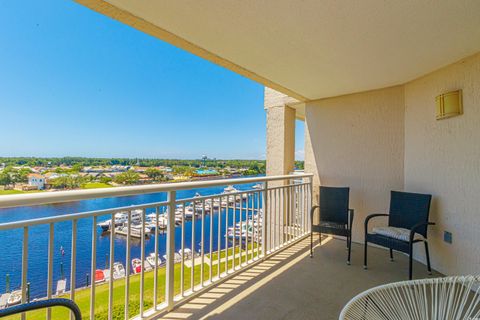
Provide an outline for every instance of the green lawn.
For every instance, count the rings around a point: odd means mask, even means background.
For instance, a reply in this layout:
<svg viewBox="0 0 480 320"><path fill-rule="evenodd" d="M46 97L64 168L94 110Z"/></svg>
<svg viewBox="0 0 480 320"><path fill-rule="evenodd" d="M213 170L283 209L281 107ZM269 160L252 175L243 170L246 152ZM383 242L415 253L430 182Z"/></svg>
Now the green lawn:
<svg viewBox="0 0 480 320"><path fill-rule="evenodd" d="M95 319L108 319L108 283L96 286L95 303ZM113 312L114 312L113 319L124 319L125 279L114 281L113 299L114 303ZM129 316L132 317L139 314L140 304L140 275L132 275L130 278L130 287ZM146 272L144 276L144 310L150 309L153 305L154 279L154 271ZM75 300L82 312L83 319L89 319L90 297L90 288L85 289L79 289L76 291ZM165 268L158 268L158 304L165 300ZM174 272L175 282L175 294L180 294L181 276L181 264L175 264ZM68 319L68 310L65 308L52 308L52 319ZM191 285L191 269L185 266L184 273L184 285L185 291L189 290ZM45 319L46 310L40 310L27 313L27 319ZM194 269L194 285L200 284L201 265L195 265ZM233 264L233 250L229 249L228 269L232 268ZM209 276L209 265L204 263L204 281L208 280ZM215 277L218 273L218 265L212 263L212 276ZM239 251L237 247L236 252L236 265L240 264ZM221 261L220 268L221 273L225 271L225 261ZM218 256L216 252L212 256L212 262L218 261ZM20 316L14 316L7 319L20 319ZM225 250L220 255L222 259L225 255ZM246 258L244 254L241 261L245 262ZM249 245L249 259L251 256L251 251ZM64 298L69 298L69 295L65 295ZM256 257L256 250L254 254Z"/></svg>
<svg viewBox="0 0 480 320"><path fill-rule="evenodd" d="M13 190L6 190L0 189L0 195L7 195L20 194L29 193L42 192L42 190L33 190L29 191Z"/></svg>
<svg viewBox="0 0 480 320"><path fill-rule="evenodd" d="M89 189L104 188L108 188L112 187L111 185L107 183L95 182L90 182L85 184L84 184L80 187L83 189Z"/></svg>

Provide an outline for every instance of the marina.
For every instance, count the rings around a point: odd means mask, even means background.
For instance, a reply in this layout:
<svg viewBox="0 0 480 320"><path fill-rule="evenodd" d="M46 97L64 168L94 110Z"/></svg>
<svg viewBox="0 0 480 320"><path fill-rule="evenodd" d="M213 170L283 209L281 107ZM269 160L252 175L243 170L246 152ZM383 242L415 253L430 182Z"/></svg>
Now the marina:
<svg viewBox="0 0 480 320"><path fill-rule="evenodd" d="M124 210L112 214L99 217L96 230L97 234L97 269L92 278L87 267L90 263L91 252L88 243L91 237L91 222L81 220L78 225L78 242L86 244L77 248L77 259L85 259L86 263L76 265L76 288L88 287L92 281L98 284L125 277L126 271L124 266L129 263L131 275L141 272L142 262L140 258L141 240L143 234L145 249L144 271L149 271L155 269L155 241L158 241L157 267L163 268L166 260L165 234L169 212L165 207L160 210L147 209L144 215L142 209ZM261 238L252 229L258 226L258 214L262 212L258 207L259 199L241 191L252 190L253 184L239 187L229 186L179 192L179 198L192 199L177 205L174 212L176 229L185 228L185 248L177 247L174 257L174 263L180 263L183 257L186 265L199 265L203 259L199 259L202 250L206 253L226 248L235 238L237 245L243 241L257 241ZM139 203L158 202L166 198L164 193L136 196L90 200L62 204L55 206L35 206L21 212L14 208L0 210L0 222L6 222L16 215L21 221L26 215L38 217L113 207L125 207ZM62 275L70 273L71 248L69 248L71 232L67 223L58 223L55 228L55 252L53 258L53 278L55 285L53 295L59 295L70 291L70 280ZM8 292L4 282L0 282L0 291L5 293L0 296L0 308L16 303L20 286L20 274L4 262L9 258L20 263L20 251L13 248L0 257L0 274L9 275L11 283L10 288L15 290ZM31 256L36 257L36 264L29 267L29 299L34 300L46 296L45 259L46 253L41 246L31 250ZM115 251L113 274L110 276L108 244L112 226L115 230L115 244L119 249ZM131 260L126 262L125 249L129 228L131 239ZM33 232L37 228L33 228L31 237L39 243L47 243L40 232ZM220 227L223 231L220 237L209 237L210 225L215 231ZM2 234L6 239L20 236L12 230ZM233 209L237 211L242 206L243 215L232 216ZM206 226L206 235L201 234L202 223ZM202 262L208 264L210 260L206 255ZM130 212L130 228L128 226L128 212ZM240 229L240 225L249 227ZM176 231L176 237L181 236Z"/></svg>

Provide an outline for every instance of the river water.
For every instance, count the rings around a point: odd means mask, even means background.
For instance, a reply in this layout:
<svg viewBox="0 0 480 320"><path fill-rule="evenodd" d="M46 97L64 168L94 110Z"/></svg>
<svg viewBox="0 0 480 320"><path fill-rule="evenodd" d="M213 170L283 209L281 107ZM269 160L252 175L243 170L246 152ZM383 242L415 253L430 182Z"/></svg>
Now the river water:
<svg viewBox="0 0 480 320"><path fill-rule="evenodd" d="M167 197L166 192L123 197L96 199L58 204L4 209L0 209L0 223L25 220L63 215L89 211L165 201ZM49 225L41 225L29 228L28 265L28 280L30 284L30 298L46 296L47 288L48 243ZM21 269L23 229L0 231L0 292L5 292L7 273L10 278L10 290L19 289L21 282ZM55 223L54 230L54 263L53 272L54 278L53 293L56 289L56 284L62 275L62 269L67 281L67 288L69 290L70 272L72 225L70 221ZM92 217L78 220L77 231L76 288L83 287L87 285L87 276L91 271ZM219 215L221 215L221 241L220 248L225 248L226 217L228 216L228 227L233 225L232 210L223 209L220 213L216 210L209 214L205 214L205 252L210 248L210 219L213 219L213 250L218 249L218 229ZM102 233L101 229L97 228L96 234L97 240L97 269L105 269L108 263L110 239L109 234ZM145 248L146 256L154 250L155 241L159 240L159 253L161 258L166 252L166 234L160 231L157 240L153 234L145 240ZM192 198L197 192L203 195L212 195L222 193L224 187L207 188L177 191L177 199ZM125 267L126 261L126 236L116 235L114 257L116 262L121 262ZM131 258L140 258L141 252L140 239L131 238ZM191 249L192 241L192 221L185 221L185 246ZM198 252L201 246L201 219L195 219L195 247ZM181 247L181 227L175 227L175 246L177 252ZM234 185L237 190L250 190L253 184ZM255 207L258 200L254 197L248 200L250 208ZM98 218L98 222L108 219L112 216L103 216ZM147 214L152 213L155 209L148 209ZM241 218L237 212L237 222Z"/></svg>

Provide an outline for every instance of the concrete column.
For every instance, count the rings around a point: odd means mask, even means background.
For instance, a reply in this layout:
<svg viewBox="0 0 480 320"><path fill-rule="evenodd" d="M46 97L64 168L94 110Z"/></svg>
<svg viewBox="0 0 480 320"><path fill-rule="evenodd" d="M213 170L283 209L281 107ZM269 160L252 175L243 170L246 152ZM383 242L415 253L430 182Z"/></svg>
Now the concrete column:
<svg viewBox="0 0 480 320"><path fill-rule="evenodd" d="M265 107L267 115L267 148L266 153L267 165L266 170L268 175L282 175L291 173L294 169L295 151L295 109L288 107L287 103L292 102L292 98L284 95L271 89L266 88L265 93Z"/></svg>

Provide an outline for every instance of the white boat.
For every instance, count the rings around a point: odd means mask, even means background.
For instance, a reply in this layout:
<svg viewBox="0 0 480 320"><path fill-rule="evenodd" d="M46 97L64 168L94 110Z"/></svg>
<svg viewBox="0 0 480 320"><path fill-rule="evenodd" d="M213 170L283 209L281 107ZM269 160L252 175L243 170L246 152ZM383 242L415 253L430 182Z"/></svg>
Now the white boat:
<svg viewBox="0 0 480 320"><path fill-rule="evenodd" d="M259 235L259 231L262 229L258 228L258 223L255 221L249 220L247 224L247 221L242 221L242 224L238 223L233 227L229 227L226 236L230 238L236 237L234 238L250 239L252 238L257 239Z"/></svg>
<svg viewBox="0 0 480 320"><path fill-rule="evenodd" d="M144 269L145 271L149 271L152 270L152 264L151 266L147 259L145 259L144 262Z"/></svg>
<svg viewBox="0 0 480 320"><path fill-rule="evenodd" d="M182 261L182 257L180 253L175 252L174 255L174 263L178 263ZM165 255L163 255L163 257L166 263L167 259L167 256Z"/></svg>
<svg viewBox="0 0 480 320"><path fill-rule="evenodd" d="M133 271L135 275L136 274L141 273L141 267L142 263L140 259L136 258L133 258L131 262ZM152 270L152 266L150 264L147 260L144 260L144 271L148 271Z"/></svg>
<svg viewBox="0 0 480 320"><path fill-rule="evenodd" d="M195 205L195 212L200 214L204 211L202 210L205 209L205 213L209 213L211 211L211 207L210 204L206 203L204 205L200 203L199 203Z"/></svg>
<svg viewBox="0 0 480 320"><path fill-rule="evenodd" d="M260 190L264 188L263 185L264 184L258 183L256 184L253 186L252 185L252 189L256 190Z"/></svg>
<svg viewBox="0 0 480 320"><path fill-rule="evenodd" d="M168 215L167 213L163 213L158 215L158 225L159 229L163 230L167 228L168 222ZM180 225L182 220L181 217L181 212L179 208L175 212L175 223L176 225ZM156 216L155 214L151 214L149 215L151 223L156 224Z"/></svg>
<svg viewBox="0 0 480 320"><path fill-rule="evenodd" d="M123 211L115 213L115 227L120 226L128 222L128 211ZM131 218L130 218L132 223L137 223L142 221L142 218L143 212L141 209L131 210ZM96 225L103 229L103 231L107 231L110 230L112 223L112 219L108 219L108 220L101 222Z"/></svg>
<svg viewBox="0 0 480 320"><path fill-rule="evenodd" d="M109 269L105 269L103 270L104 276L104 278L107 283L108 280L109 282L111 278L110 271Z"/></svg>
<svg viewBox="0 0 480 320"><path fill-rule="evenodd" d="M137 258L133 258L131 262L132 268L134 274L137 274L141 272L141 260Z"/></svg>
<svg viewBox="0 0 480 320"><path fill-rule="evenodd" d="M229 185L225 188L224 189L223 193L226 194L231 193L238 192L238 191L233 185Z"/></svg>
<svg viewBox="0 0 480 320"><path fill-rule="evenodd" d="M11 306L16 305L20 303L22 298L22 291L20 290L16 290L12 292L11 292L9 297L8 298L7 302L7 306Z"/></svg>
<svg viewBox="0 0 480 320"><path fill-rule="evenodd" d="M124 278L126 273L123 264L119 262L115 262L113 266L113 279L117 279Z"/></svg>
<svg viewBox="0 0 480 320"><path fill-rule="evenodd" d="M141 224L140 226L136 225L132 225L130 229L130 236L136 238L140 238L142 237L141 230ZM128 234L128 226L124 225L115 228L115 234L119 234L123 236L127 236ZM150 229L146 227L145 228L145 237L149 236L150 230Z"/></svg>
<svg viewBox="0 0 480 320"><path fill-rule="evenodd" d="M141 234L142 228L142 223L138 223L138 222L136 223L132 223L131 226L131 230L135 230L135 232L137 232ZM146 235L147 234L151 232L151 229L145 225L144 230ZM125 227L127 227L126 225Z"/></svg>
<svg viewBox="0 0 480 320"><path fill-rule="evenodd" d="M188 206L186 207L185 208L185 219L189 220L192 219L195 213L194 214L194 210L192 206Z"/></svg>
<svg viewBox="0 0 480 320"><path fill-rule="evenodd" d="M192 250L188 248L183 249L184 257L186 259L191 259L192 257ZM181 258L182 254L182 250L181 248L178 252Z"/></svg>
<svg viewBox="0 0 480 320"><path fill-rule="evenodd" d="M230 185L225 188L222 194L225 195L230 195L227 197L228 199L228 204L231 204L241 200L240 199L238 195L231 195L233 193L240 192L232 185ZM242 197L243 199L243 194ZM246 194L245 195L246 197Z"/></svg>
<svg viewBox="0 0 480 320"><path fill-rule="evenodd" d="M168 220L166 214L159 214L158 217L158 228L161 229L166 229ZM146 216L149 220L150 222L148 225L150 226L152 223L155 229L156 228L157 222L157 218L156 213L152 213Z"/></svg>
<svg viewBox="0 0 480 320"><path fill-rule="evenodd" d="M217 209L221 207L222 203L221 204L220 198L214 198L212 202L209 198L208 204L214 209Z"/></svg>
<svg viewBox="0 0 480 320"><path fill-rule="evenodd" d="M56 293L54 293L58 296L64 294L66 291L66 279L62 279L57 281Z"/></svg>
<svg viewBox="0 0 480 320"><path fill-rule="evenodd" d="M150 253L150 254L146 259L150 266L154 268L155 266L155 253ZM158 255L157 266L160 266L162 263L162 259Z"/></svg>

